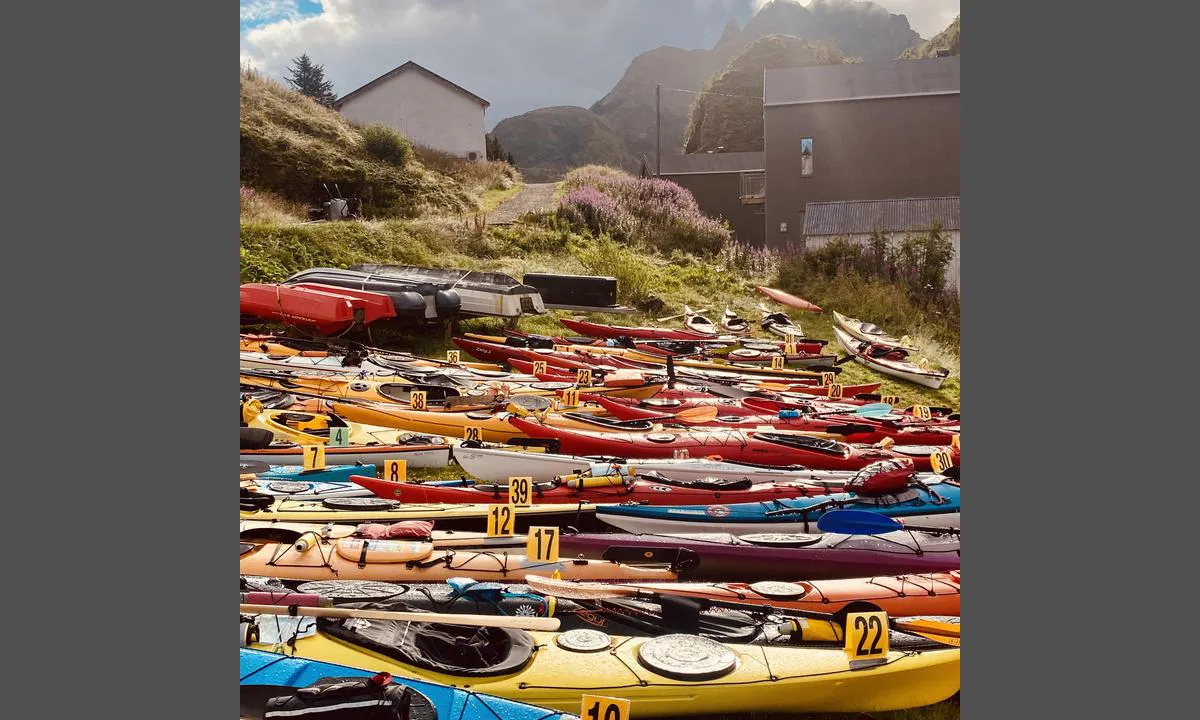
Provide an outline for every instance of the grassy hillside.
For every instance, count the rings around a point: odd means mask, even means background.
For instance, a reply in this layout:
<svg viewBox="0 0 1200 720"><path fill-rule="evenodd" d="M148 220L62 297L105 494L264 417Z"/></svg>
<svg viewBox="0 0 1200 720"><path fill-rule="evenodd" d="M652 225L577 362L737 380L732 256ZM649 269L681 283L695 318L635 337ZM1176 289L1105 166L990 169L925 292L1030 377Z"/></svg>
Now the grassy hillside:
<svg viewBox="0 0 1200 720"><path fill-rule="evenodd" d="M725 62L741 53L750 44L759 38L774 34L786 35L831 43L847 54L871 62L892 60L905 49L919 43L921 38L910 26L905 16L892 14L882 5L861 0L810 0L806 6L793 0L775 0L764 5L747 23L740 33L733 34L714 50Z"/></svg>
<svg viewBox="0 0 1200 720"><path fill-rule="evenodd" d="M684 153L704 152L723 146L726 152L759 151L763 150L763 119L762 106L764 69L837 64L849 61L836 47L786 35L772 35L756 40L707 83L703 90L712 94L697 95L693 102L684 141Z"/></svg>
<svg viewBox="0 0 1200 720"><path fill-rule="evenodd" d="M430 214L461 213L476 211L478 197L488 189L510 186L520 179L513 168L503 163L487 162L473 163L420 147L406 151L413 159L379 159L365 142L364 129L346 120L340 114L249 70L242 70L240 88L241 183L245 186L272 193L298 207L317 206L329 198L326 188L339 190L344 197L360 197L363 202L362 213L368 217L417 217Z"/></svg>
<svg viewBox="0 0 1200 720"><path fill-rule="evenodd" d="M614 128L603 118L584 108L571 106L562 106L537 109L519 116L503 119L492 131L507 151L513 153L525 178L531 182L556 181L572 168L592 163L606 164L631 170L638 168L637 159Z"/></svg>
<svg viewBox="0 0 1200 720"><path fill-rule="evenodd" d="M958 16L945 30L915 47L906 50L897 59L919 59L936 57L939 49L947 49L952 56L960 55L960 16Z"/></svg>

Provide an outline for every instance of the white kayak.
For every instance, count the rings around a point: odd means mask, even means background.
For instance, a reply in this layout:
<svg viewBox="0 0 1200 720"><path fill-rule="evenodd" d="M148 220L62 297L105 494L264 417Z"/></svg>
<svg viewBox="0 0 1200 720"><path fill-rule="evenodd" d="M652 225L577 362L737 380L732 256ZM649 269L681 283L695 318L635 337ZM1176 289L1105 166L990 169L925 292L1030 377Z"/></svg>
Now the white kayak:
<svg viewBox="0 0 1200 720"><path fill-rule="evenodd" d="M888 334L876 325L856 318L852 318L833 311L835 326L858 340L881 343L910 351L916 351L916 348L904 342L906 338L896 338Z"/></svg>
<svg viewBox="0 0 1200 720"><path fill-rule="evenodd" d="M705 534L717 531L739 536L765 533L808 534L819 532L815 522L799 519L766 523L762 522L722 522L718 525L709 520L704 509L697 510L690 506L666 509L670 512L679 514L679 519L670 519L617 515L603 512L604 507L597 507L596 517L606 523L625 532L639 534L672 535ZM926 527L960 528L960 516L958 512L907 516L902 517L904 524Z"/></svg>
<svg viewBox="0 0 1200 720"><path fill-rule="evenodd" d="M861 340L852 336L835 325L833 330L840 345L861 364L878 372L926 387L935 389L940 387L949 374L948 370L940 369L936 370L925 368L907 359L909 352L903 348L878 344ZM886 358L885 354L896 356Z"/></svg>
<svg viewBox="0 0 1200 720"><path fill-rule="evenodd" d="M531 476L535 482L549 482L560 476L587 473L597 476L616 474L628 475L630 467L637 474L656 472L672 480L693 481L713 477L728 479L748 479L755 483L794 482L824 482L839 486L858 472L760 466L755 464L698 458L682 459L619 459L566 455L520 450L510 446L474 447L459 445L453 451L454 460L469 474L484 482L506 485L510 477ZM928 480L939 477L931 473L917 473L918 479Z"/></svg>
<svg viewBox="0 0 1200 720"><path fill-rule="evenodd" d="M352 483L339 483L282 479L260 478L253 482L253 490L260 494L297 500L322 500L328 498L359 497L370 497L374 494L369 490Z"/></svg>

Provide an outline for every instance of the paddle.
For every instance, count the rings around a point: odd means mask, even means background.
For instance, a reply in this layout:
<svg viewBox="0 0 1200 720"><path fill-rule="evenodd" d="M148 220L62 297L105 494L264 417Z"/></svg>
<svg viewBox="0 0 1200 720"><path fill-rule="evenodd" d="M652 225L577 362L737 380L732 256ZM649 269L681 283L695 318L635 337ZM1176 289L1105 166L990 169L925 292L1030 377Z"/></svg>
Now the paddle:
<svg viewBox="0 0 1200 720"><path fill-rule="evenodd" d="M682 317L686 315L692 314L693 315L703 313L709 310L706 308L697 311L693 311L689 309L687 312L671 316L656 319L657 322L664 322Z"/></svg>
<svg viewBox="0 0 1200 720"><path fill-rule="evenodd" d="M674 414L665 414L654 417L644 418L653 422L666 422L674 420L690 424L698 424L708 422L716 418L719 413L719 408L714 405L709 405L705 406L699 406L690 408L686 408Z"/></svg>
<svg viewBox="0 0 1200 720"><path fill-rule="evenodd" d="M877 535L904 530L915 530L933 533L959 535L961 529L955 528L907 525L889 516L865 510L841 509L828 511L818 519L817 528L823 532L846 534Z"/></svg>
<svg viewBox="0 0 1200 720"><path fill-rule="evenodd" d="M496 616L465 614L451 614L431 612L403 612L340 608L312 607L301 607L274 605L240 604L240 612L246 614L296 615L314 617L339 618L356 618L483 626L554 632L560 628L560 620L556 618L542 618L522 616Z"/></svg>
<svg viewBox="0 0 1200 720"><path fill-rule="evenodd" d="M626 597L653 599L661 594L630 586L609 585L601 583L565 581L537 575L527 575L524 582L538 593L569 599L588 600L612 599ZM938 642L957 646L961 631L958 625L933 621L898 621L889 616L889 625L891 629L915 633ZM763 612L785 612L790 615L824 621L844 626L844 622L834 614L756 604L705 599L702 600L714 606L745 610L754 609Z"/></svg>

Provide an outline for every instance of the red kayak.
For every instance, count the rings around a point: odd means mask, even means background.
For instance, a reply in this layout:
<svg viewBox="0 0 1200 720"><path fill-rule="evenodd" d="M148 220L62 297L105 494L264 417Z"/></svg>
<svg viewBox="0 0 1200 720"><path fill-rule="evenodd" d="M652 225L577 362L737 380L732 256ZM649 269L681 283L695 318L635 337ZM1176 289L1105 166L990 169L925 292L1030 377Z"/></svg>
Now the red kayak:
<svg viewBox="0 0 1200 720"><path fill-rule="evenodd" d="M950 446L895 446L889 449L865 445L852 445L824 438L764 431L753 431L715 428L680 430L669 432L607 432L554 427L511 415L507 421L528 437L559 441L557 452L574 455L593 455L640 459L652 459L688 456L699 458L718 456L724 459L773 466L799 465L817 470L857 470L880 460L908 457L913 460L917 471L932 472L930 456L935 451L950 451L954 466L958 464L958 451Z"/></svg>
<svg viewBox="0 0 1200 720"><path fill-rule="evenodd" d="M702 422L684 422L685 425L701 428L716 427L755 430L765 425L787 430L819 432L842 435L851 443L876 443L890 437L896 444L911 445L949 445L958 428L956 423L943 430L934 425L919 423L907 426L891 427L875 419L856 416L852 413L818 416L795 411L781 413L748 415L725 414L722 406L717 417ZM588 395L589 399L599 404L611 415L620 420L649 420L659 422L674 422L672 411L642 407L635 405L611 401L601 396Z"/></svg>
<svg viewBox="0 0 1200 720"><path fill-rule="evenodd" d="M650 505L682 505L751 502L824 495L840 491L844 483L753 483L748 479L709 479L694 481L676 481L661 477L632 480L618 476L604 478L588 478L587 482L604 484L576 489L569 486L580 481L569 479L560 483L541 483L533 485L532 502L536 504L570 504L585 502L596 504L633 502ZM467 487L428 485L387 480L367 476L353 475L350 480L379 497L409 503L487 504L507 502L507 486L483 484Z"/></svg>
<svg viewBox="0 0 1200 720"><path fill-rule="evenodd" d="M761 286L757 286L757 290L772 299L783 304L799 309L814 312L823 312L820 307L808 301L783 291L777 289Z"/></svg>
<svg viewBox="0 0 1200 720"><path fill-rule="evenodd" d="M343 295L279 284L249 283L240 285L240 314L245 316L313 329L323 334L336 334L364 320L366 304L363 300Z"/></svg>
<svg viewBox="0 0 1200 720"><path fill-rule="evenodd" d="M555 352L551 349L532 349L501 344L472 340L455 336L451 341L466 353L480 361L502 363L514 359L526 360L530 362L545 361L549 365L561 368L578 369L592 369L594 365L579 361L574 353Z"/></svg>
<svg viewBox="0 0 1200 720"><path fill-rule="evenodd" d="M618 338L623 337L665 340L677 340L712 341L715 336L686 329L681 330L649 327L636 327L618 326L595 323L579 319L560 319L560 323L569 329L582 335L601 338Z"/></svg>
<svg viewBox="0 0 1200 720"><path fill-rule="evenodd" d="M397 316L392 299L389 295L362 290L344 288L314 283L296 283L288 286L291 287L304 288L359 299L365 303L365 309L363 323L368 325L379 320L393 318Z"/></svg>

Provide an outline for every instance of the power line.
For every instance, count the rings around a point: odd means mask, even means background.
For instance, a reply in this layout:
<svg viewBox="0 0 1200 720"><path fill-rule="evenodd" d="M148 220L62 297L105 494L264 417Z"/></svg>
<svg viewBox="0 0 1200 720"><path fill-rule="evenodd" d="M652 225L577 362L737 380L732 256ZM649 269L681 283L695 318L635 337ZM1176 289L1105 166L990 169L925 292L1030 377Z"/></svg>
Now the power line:
<svg viewBox="0 0 1200 720"><path fill-rule="evenodd" d="M663 89L676 91L700 95L714 95L737 98L752 99L762 101L763 97L753 96L746 96L729 94L709 91L696 91L677 88L663 88Z"/></svg>

